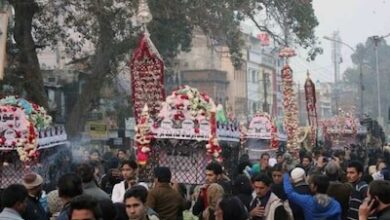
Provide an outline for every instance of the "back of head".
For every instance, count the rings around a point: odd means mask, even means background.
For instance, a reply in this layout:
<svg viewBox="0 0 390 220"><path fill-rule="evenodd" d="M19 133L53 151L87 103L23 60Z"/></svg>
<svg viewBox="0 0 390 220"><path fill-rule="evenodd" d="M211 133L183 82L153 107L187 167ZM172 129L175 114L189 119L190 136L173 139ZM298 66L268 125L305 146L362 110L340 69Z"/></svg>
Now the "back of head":
<svg viewBox="0 0 390 220"><path fill-rule="evenodd" d="M93 154L96 153L99 157L101 155L99 151L100 150L95 149L91 149L89 152L89 154Z"/></svg>
<svg viewBox="0 0 390 220"><path fill-rule="evenodd" d="M83 163L79 165L78 165L77 169L77 173L81 178L83 183L87 183L93 181L94 177L94 168L91 164L87 163Z"/></svg>
<svg viewBox="0 0 390 220"><path fill-rule="evenodd" d="M210 207L215 208L216 205L218 200L223 197L224 193L224 190L222 186L216 183L212 183L214 184L210 184L210 185L207 189L207 200Z"/></svg>
<svg viewBox="0 0 390 220"><path fill-rule="evenodd" d="M126 199L133 197L139 200L143 203L145 203L147 198L148 192L146 188L140 185L135 185L137 186L134 186L128 190L126 192L124 196L124 202L126 202Z"/></svg>
<svg viewBox="0 0 390 220"><path fill-rule="evenodd" d="M344 157L345 155L345 151L343 150L337 150L334 152L334 156L340 158Z"/></svg>
<svg viewBox="0 0 390 220"><path fill-rule="evenodd" d="M213 162L209 163L206 167L206 170L209 170L214 172L214 174L219 175L223 173L223 171L222 167L219 163L215 162Z"/></svg>
<svg viewBox="0 0 390 220"><path fill-rule="evenodd" d="M82 194L83 192L82 186L82 182L81 178L77 175L73 173L69 173L64 175L59 178L57 186L58 188L58 193L59 197L66 198L72 198Z"/></svg>
<svg viewBox="0 0 390 220"><path fill-rule="evenodd" d="M374 180L376 181L372 181L369 186L369 193L371 196L372 197L378 197L378 198L382 203L386 204L390 204L390 182L385 180Z"/></svg>
<svg viewBox="0 0 390 220"><path fill-rule="evenodd" d="M112 220L116 218L118 214L117 215L117 210L114 205L112 201L109 199L106 199L99 201L99 205L102 213L102 219L105 220Z"/></svg>
<svg viewBox="0 0 390 220"><path fill-rule="evenodd" d="M121 203L115 203L113 204L115 208L117 214L115 220L127 220L129 219L127 215L126 210L125 204Z"/></svg>
<svg viewBox="0 0 390 220"><path fill-rule="evenodd" d="M305 170L299 167L294 168L291 172L291 177L293 182L296 183L303 181L305 181L306 177Z"/></svg>
<svg viewBox="0 0 390 220"><path fill-rule="evenodd" d="M324 175L313 175L311 178L311 182L317 189L316 193L326 194L327 191L329 186L330 182L328 177Z"/></svg>
<svg viewBox="0 0 390 220"><path fill-rule="evenodd" d="M384 181L385 180L388 180L389 182L390 178L390 170L387 168L386 168L381 171L381 172L383 176Z"/></svg>
<svg viewBox="0 0 390 220"><path fill-rule="evenodd" d="M339 168L337 164L333 161L330 161L325 167L325 174L333 181L337 180L339 176L338 175Z"/></svg>
<svg viewBox="0 0 390 220"><path fill-rule="evenodd" d="M56 213L61 211L63 205L61 200L60 199L58 195L58 190L54 190L50 192L47 195L48 208L50 213Z"/></svg>
<svg viewBox="0 0 390 220"><path fill-rule="evenodd" d="M223 219L226 220L244 220L248 219L249 216L247 211L245 207L240 200L236 197L231 197L225 196L219 203L219 208L222 210L223 214Z"/></svg>
<svg viewBox="0 0 390 220"><path fill-rule="evenodd" d="M252 186L249 178L245 175L239 175L233 182L233 193L236 194L244 194L251 195L253 190L252 191Z"/></svg>
<svg viewBox="0 0 390 220"><path fill-rule="evenodd" d="M75 197L71 200L70 207L70 213L69 211L70 216L68 217L71 217L74 210L88 210L92 212L96 220L102 218L102 212L99 205L97 200L94 198L88 195L80 195Z"/></svg>
<svg viewBox="0 0 390 220"><path fill-rule="evenodd" d="M155 178L157 178L158 182L163 183L170 183L171 179L171 172L169 168L167 167L157 167L156 169L155 167L154 174Z"/></svg>
<svg viewBox="0 0 390 220"><path fill-rule="evenodd" d="M3 207L11 208L15 206L18 202L23 203L27 197L28 196L28 192L26 188L23 185L19 184L13 184L9 186L3 191L1 201L2 204L0 205Z"/></svg>

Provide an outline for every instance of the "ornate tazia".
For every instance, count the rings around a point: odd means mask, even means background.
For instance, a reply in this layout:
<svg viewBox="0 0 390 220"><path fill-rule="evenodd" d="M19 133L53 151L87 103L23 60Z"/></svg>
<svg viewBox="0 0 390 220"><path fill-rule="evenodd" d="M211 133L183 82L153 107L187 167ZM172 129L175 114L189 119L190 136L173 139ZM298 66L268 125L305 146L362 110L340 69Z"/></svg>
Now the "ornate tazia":
<svg viewBox="0 0 390 220"><path fill-rule="evenodd" d="M37 129L47 128L51 122L51 118L43 107L29 102L24 99L13 96L9 96L0 100L0 111L2 119L1 123L1 131L3 135L0 139L0 148L7 148L16 149L22 162L30 162L37 158L39 154L37 153L38 141L38 134Z"/></svg>

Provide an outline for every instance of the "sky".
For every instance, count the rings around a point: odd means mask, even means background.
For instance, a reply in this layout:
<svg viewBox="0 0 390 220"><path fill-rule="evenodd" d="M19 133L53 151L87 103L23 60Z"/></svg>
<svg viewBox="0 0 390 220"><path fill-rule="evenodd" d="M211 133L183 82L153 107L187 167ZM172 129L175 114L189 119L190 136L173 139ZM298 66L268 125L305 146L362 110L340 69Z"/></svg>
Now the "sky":
<svg viewBox="0 0 390 220"><path fill-rule="evenodd" d="M313 0L313 5L319 24L315 31L317 36L320 40L324 53L316 58L314 62L307 63L305 60L307 52L298 50L298 56L292 60L291 64L294 71L294 79L300 82L305 81L307 69L311 72L311 77L313 81L330 82L334 80L334 74L331 56L331 42L323 39L323 36L331 36L334 31L339 31L342 41L354 47L359 43L364 43L368 37L375 35L383 36L390 33L390 0ZM352 54L352 50L344 46L341 49L343 61L341 65L341 72L344 72L345 69L353 66L350 56ZM386 40L390 42L390 37Z"/></svg>

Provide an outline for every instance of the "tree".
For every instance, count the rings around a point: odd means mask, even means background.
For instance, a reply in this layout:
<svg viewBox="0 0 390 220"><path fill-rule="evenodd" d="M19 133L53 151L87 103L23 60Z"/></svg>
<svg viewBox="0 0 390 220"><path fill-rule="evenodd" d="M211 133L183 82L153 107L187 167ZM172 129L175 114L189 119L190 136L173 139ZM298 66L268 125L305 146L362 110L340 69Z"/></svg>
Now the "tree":
<svg viewBox="0 0 390 220"><path fill-rule="evenodd" d="M372 40L368 37L367 42L356 45L356 52L351 55L352 60L355 66L346 70L344 74L344 80L348 82L354 83L358 86L360 82L359 77L360 72L359 67L362 63L363 81L364 88L363 95L363 102L365 107L364 112L375 118L378 116L377 91L376 57L375 52L375 48ZM384 39L378 45L378 59L380 79L380 83L381 95L380 100L382 104L382 113L388 112L390 100L389 94L390 88L387 84L390 79L390 63L386 60L390 55L390 47Z"/></svg>
<svg viewBox="0 0 390 220"><path fill-rule="evenodd" d="M60 44L64 45L66 53L73 59L71 63L84 62L88 68L89 77L80 96L67 120L67 131L72 136L77 135L83 128L85 117L94 101L99 99L99 92L108 76L115 74L118 62L123 62L135 47L141 27L134 25L134 16L136 12L138 0L52 0L43 6L32 22L32 31L30 26L25 27L26 33L32 33L38 45L56 48ZM214 1L204 0L194 1L172 0L150 0L149 5L154 18L148 26L152 39L168 66L180 50L189 50L191 46L192 32L195 27L199 27L216 41L229 47L233 63L238 69L242 58L241 49L242 43L240 29L240 24L247 16L252 17L260 10L266 9L274 13L275 17L279 14L284 16L284 21L289 17L289 26L296 35L301 45L308 47L315 43L314 34L314 28L317 24L310 2L303 4L296 1L288 7L281 5L291 1L273 0L228 0ZM30 59L36 57L35 50L27 55ZM267 30L276 38L277 34ZM257 25L261 28L266 28L266 26ZM84 50L89 45L90 50Z"/></svg>
<svg viewBox="0 0 390 220"><path fill-rule="evenodd" d="M15 26L13 32L16 43L16 47L18 50L16 57L17 66L16 75L23 77L23 87L26 92L27 96L26 98L46 108L48 107L47 97L44 88L43 80L36 51L36 45L32 33L32 24L33 16L39 11L39 7L34 0L9 0L10 4L14 7L15 13Z"/></svg>
<svg viewBox="0 0 390 220"><path fill-rule="evenodd" d="M256 6L243 11L244 16L247 16L256 26L260 30L268 33L275 41L278 46L290 46L297 45L305 49L308 49L308 60L314 60L317 54L321 54L323 50L317 45L318 41L314 31L315 27L319 24L314 12L312 4L312 0L254 0L251 4ZM258 22L255 15L262 11L263 11L266 17L263 21L263 24ZM270 28L275 26L275 23L278 28Z"/></svg>

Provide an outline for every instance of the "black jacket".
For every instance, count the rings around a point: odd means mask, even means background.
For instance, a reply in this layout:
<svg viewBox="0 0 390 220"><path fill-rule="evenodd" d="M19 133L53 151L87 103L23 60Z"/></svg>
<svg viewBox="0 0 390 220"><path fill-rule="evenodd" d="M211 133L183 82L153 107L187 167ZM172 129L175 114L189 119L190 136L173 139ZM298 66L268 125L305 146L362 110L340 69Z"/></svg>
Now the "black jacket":
<svg viewBox="0 0 390 220"><path fill-rule="evenodd" d="M49 220L49 216L48 215L40 203L38 198L31 197L30 194L27 199L27 205L25 213L21 216L26 220Z"/></svg>

